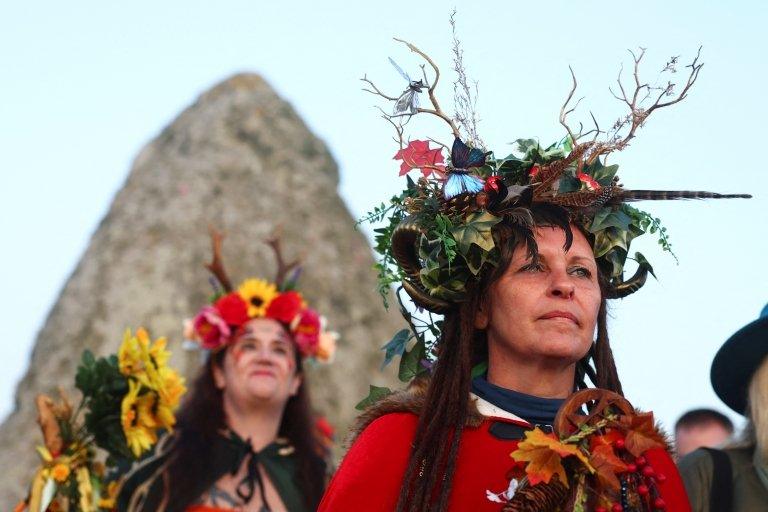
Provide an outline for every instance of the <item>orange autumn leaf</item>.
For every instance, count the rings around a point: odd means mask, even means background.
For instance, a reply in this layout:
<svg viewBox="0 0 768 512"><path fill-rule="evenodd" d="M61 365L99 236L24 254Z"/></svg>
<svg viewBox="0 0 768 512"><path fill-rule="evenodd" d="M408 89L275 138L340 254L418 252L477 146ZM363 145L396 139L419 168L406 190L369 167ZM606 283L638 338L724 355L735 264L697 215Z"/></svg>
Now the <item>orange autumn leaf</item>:
<svg viewBox="0 0 768 512"><path fill-rule="evenodd" d="M579 449L576 445L563 443L553 435L545 433L537 427L530 431L526 432L525 439L518 444L518 448L509 455L517 462L528 461L525 469L529 482L534 485L540 482L549 483L553 475L558 475L560 482L568 486L564 468L561 461L563 457L575 456L585 464L590 471L594 471L585 455Z"/></svg>
<svg viewBox="0 0 768 512"><path fill-rule="evenodd" d="M665 446L665 440L663 436L657 429L654 422L653 414L650 412L627 416L622 416L619 421L627 431L625 438L625 446L628 451L636 457L640 456L646 451L653 448L660 448Z"/></svg>
<svg viewBox="0 0 768 512"><path fill-rule="evenodd" d="M589 461L596 471L597 477L600 483L616 491L620 490L620 483L616 476L617 473L627 472L628 468L616 455L612 447L607 444L600 444L593 449Z"/></svg>
<svg viewBox="0 0 768 512"><path fill-rule="evenodd" d="M616 442L624 439L624 435L618 431L614 429L609 429L602 435L594 435L589 437L590 451L594 450L597 447L603 445L615 446Z"/></svg>

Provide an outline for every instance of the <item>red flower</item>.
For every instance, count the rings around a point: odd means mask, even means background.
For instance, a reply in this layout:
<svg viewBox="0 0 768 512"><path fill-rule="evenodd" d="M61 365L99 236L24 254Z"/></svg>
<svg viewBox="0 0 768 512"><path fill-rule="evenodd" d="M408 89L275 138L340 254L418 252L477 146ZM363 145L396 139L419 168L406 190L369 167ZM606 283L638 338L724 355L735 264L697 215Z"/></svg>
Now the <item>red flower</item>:
<svg viewBox="0 0 768 512"><path fill-rule="evenodd" d="M327 419L323 416L318 416L316 419L316 428L323 437L327 439L333 439L335 432L333 427Z"/></svg>
<svg viewBox="0 0 768 512"><path fill-rule="evenodd" d="M577 173L577 177L582 183L586 185L586 188L591 191L595 191L600 189L601 185L589 175L585 173Z"/></svg>
<svg viewBox="0 0 768 512"><path fill-rule="evenodd" d="M294 339L301 353L305 356L309 356L314 354L318 345L321 326L320 318L316 311L306 307L294 320L291 326L291 330L294 336Z"/></svg>
<svg viewBox="0 0 768 512"><path fill-rule="evenodd" d="M393 158L402 161L399 175L402 176L406 174L411 170L415 168L419 168L425 178L436 172L439 178L443 173L444 165L444 158L440 148L429 149L429 141L414 140L410 142L406 148L399 150Z"/></svg>
<svg viewBox="0 0 768 512"><path fill-rule="evenodd" d="M228 325L239 327L249 320L248 313L248 306L238 293L232 292L218 299L214 305L220 316Z"/></svg>
<svg viewBox="0 0 768 512"><path fill-rule="evenodd" d="M231 330L225 321L221 318L217 309L210 306L205 306L198 314L193 321L194 332L199 340L203 348L213 350L223 345L228 341L231 334Z"/></svg>
<svg viewBox="0 0 768 512"><path fill-rule="evenodd" d="M279 321L285 324L290 324L301 311L303 304L303 300L300 294L295 291L288 291L280 294L272 300L267 308L265 316Z"/></svg>
<svg viewBox="0 0 768 512"><path fill-rule="evenodd" d="M534 165L530 168L529 173L529 177L532 178L536 177L538 173L539 173L541 169L539 165Z"/></svg>
<svg viewBox="0 0 768 512"><path fill-rule="evenodd" d="M499 183L503 181L500 176L494 175L489 177L485 180L484 189L485 191L490 193L492 191L498 194L500 187Z"/></svg>

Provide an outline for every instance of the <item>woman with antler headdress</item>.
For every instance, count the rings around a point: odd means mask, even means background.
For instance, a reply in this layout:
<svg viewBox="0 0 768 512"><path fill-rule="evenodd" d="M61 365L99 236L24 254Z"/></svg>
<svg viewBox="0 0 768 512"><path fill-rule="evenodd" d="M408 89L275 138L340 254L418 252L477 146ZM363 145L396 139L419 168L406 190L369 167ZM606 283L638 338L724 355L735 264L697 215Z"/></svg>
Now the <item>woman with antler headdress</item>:
<svg viewBox="0 0 768 512"><path fill-rule="evenodd" d="M474 128L473 105L457 42L454 37L458 93L457 116L444 114L435 96L440 70L422 50L403 42L435 71L432 79L424 81L432 108L416 108L416 114L431 114L446 121L454 138L448 163L433 139L403 142L404 121L381 111L397 130L402 175L415 168L424 174L386 208L374 211L369 219L390 221L378 234L382 288L400 281L397 297L411 331L401 331L385 346L387 362L400 354L400 378L412 383L404 393L373 387L350 449L321 502L321 512L363 510L410 512L443 511L690 511L682 483L651 413L637 413L624 397L607 335L607 300L628 296L643 285L651 267L639 253L634 277L622 278L631 240L647 231L660 233L663 249L669 249L666 233L651 216L628 205L631 200L732 197L702 192L668 192L625 190L616 179L617 165L605 166L605 156L624 148L652 112L684 99L702 67L695 58L686 85L675 96L670 85L659 89L643 84L637 76L641 54L635 57L635 91L629 95L621 85L617 95L632 111L606 134L597 127L586 134L568 128L572 89L559 117L568 134L562 142L543 149L532 139L518 141L520 153L497 159L483 148ZM393 101L398 98L385 95L365 77L372 93ZM403 307L402 292L406 292L418 309Z"/></svg>
<svg viewBox="0 0 768 512"><path fill-rule="evenodd" d="M137 511L221 512L234 510L267 512L315 510L325 487L326 465L331 436L326 421L313 419L303 365L306 359L329 362L335 346L335 334L326 331L321 318L294 288L298 274L297 262L288 263L283 259L277 238L269 241L277 256L278 274L274 283L258 279L248 279L235 289L225 271L221 256L222 235L212 232L214 259L207 267L216 279L217 289L211 304L206 306L188 323L186 337L210 353L179 413L176 432L160 442L155 454L133 471L124 484L118 500L118 510Z"/></svg>

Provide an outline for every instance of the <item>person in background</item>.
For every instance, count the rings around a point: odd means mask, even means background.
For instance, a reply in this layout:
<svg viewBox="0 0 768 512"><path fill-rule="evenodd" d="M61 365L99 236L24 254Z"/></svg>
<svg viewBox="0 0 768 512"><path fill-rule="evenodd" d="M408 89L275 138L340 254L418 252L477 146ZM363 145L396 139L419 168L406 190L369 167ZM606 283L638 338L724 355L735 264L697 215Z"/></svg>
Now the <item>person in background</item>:
<svg viewBox="0 0 768 512"><path fill-rule="evenodd" d="M309 512L316 509L325 486L329 446L323 431L313 417L306 374L303 369L306 361L329 362L335 345L335 335L324 330L321 318L295 289L298 272L294 264L284 265L277 240L270 241L277 255L278 270L275 282L250 278L235 289L226 274L221 259L221 234L213 232L214 260L208 267L214 275L217 285L211 305L205 305L192 321L187 322L185 337L207 352L207 359L179 413L175 431L161 439L153 456L143 461L128 475L117 499L117 512Z"/></svg>
<svg viewBox="0 0 768 512"><path fill-rule="evenodd" d="M675 447L677 456L682 457L700 447L717 447L721 446L730 439L734 431L733 423L727 416L715 410L707 408L689 410L679 418L675 425Z"/></svg>
<svg viewBox="0 0 768 512"><path fill-rule="evenodd" d="M741 439L721 450L710 448L700 448L681 459L679 467L693 510L697 512L748 511L768 510L768 304L758 319L745 326L729 338L717 353L712 363L711 376L712 385L719 398L733 410L747 417L747 426Z"/></svg>

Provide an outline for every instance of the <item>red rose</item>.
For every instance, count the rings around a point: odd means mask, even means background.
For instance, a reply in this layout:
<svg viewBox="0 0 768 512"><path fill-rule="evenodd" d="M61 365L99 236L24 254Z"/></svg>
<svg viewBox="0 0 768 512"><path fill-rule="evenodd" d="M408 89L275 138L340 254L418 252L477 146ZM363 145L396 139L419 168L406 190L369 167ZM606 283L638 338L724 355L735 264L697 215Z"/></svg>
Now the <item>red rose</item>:
<svg viewBox="0 0 768 512"><path fill-rule="evenodd" d="M267 308L265 316L279 321L285 324L290 324L302 309L303 300L300 294L295 291L288 291L280 294L272 300Z"/></svg>
<svg viewBox="0 0 768 512"><path fill-rule="evenodd" d="M220 316L228 325L239 327L249 320L248 313L248 308L246 302L242 299L238 293L234 292L221 297L213 304Z"/></svg>
<svg viewBox="0 0 768 512"><path fill-rule="evenodd" d="M301 352L304 356L309 356L314 354L319 342L319 337L321 326L320 316L314 310L307 308L302 311L291 327L295 341Z"/></svg>
<svg viewBox="0 0 768 512"><path fill-rule="evenodd" d="M214 350L227 343L231 335L231 331L228 325L223 320L216 309L210 306L206 306L198 314L193 321L194 332L202 347L209 350Z"/></svg>

